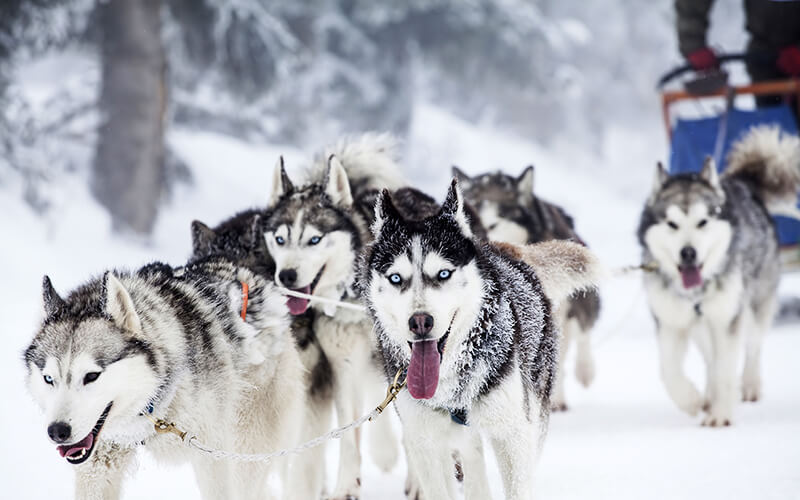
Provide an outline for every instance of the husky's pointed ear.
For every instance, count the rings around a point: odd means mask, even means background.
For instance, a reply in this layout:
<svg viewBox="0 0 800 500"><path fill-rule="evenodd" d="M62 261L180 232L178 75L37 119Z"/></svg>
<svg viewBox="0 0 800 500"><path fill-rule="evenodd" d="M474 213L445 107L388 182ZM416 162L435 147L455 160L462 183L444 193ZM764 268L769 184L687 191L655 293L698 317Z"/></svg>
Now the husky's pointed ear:
<svg viewBox="0 0 800 500"><path fill-rule="evenodd" d="M452 172L452 176L458 180L459 184L462 188L467 189L471 186L472 178L456 166L454 164L451 168Z"/></svg>
<svg viewBox="0 0 800 500"><path fill-rule="evenodd" d="M468 217L464 205L463 196L459 187L457 178L453 178L447 195L440 212L440 216L454 219L465 237L470 238L473 236Z"/></svg>
<svg viewBox="0 0 800 500"><path fill-rule="evenodd" d="M194 220L191 224L192 247L195 254L201 253L206 249L216 236L216 233L204 223L198 220Z"/></svg>
<svg viewBox="0 0 800 500"><path fill-rule="evenodd" d="M372 233L375 239L378 239L381 232L388 223L396 223L402 220L402 216L392 201L390 192L384 188L379 194L376 200L374 211L375 219L371 227Z"/></svg>
<svg viewBox="0 0 800 500"><path fill-rule="evenodd" d="M135 310L133 302L129 293L124 286L112 272L107 271L104 276L105 304L105 311L119 328L133 333L137 333L141 331L141 323L138 315Z"/></svg>
<svg viewBox="0 0 800 500"><path fill-rule="evenodd" d="M62 311L66 308L66 303L58 294L52 285L50 278L46 274L43 278L42 283L43 305L46 317L51 317Z"/></svg>
<svg viewBox="0 0 800 500"><path fill-rule="evenodd" d="M528 165L523 171L517 179L516 178L517 189L520 194L525 196L533 194L534 182L534 169L533 165Z"/></svg>
<svg viewBox="0 0 800 500"><path fill-rule="evenodd" d="M273 174L272 191L270 198L270 204L277 203L278 199L287 194L291 194L294 190L294 187L285 170L284 160L283 156L280 156L278 161L275 166Z"/></svg>
<svg viewBox="0 0 800 500"><path fill-rule="evenodd" d="M700 173L700 178L705 181L720 195L725 196L721 186L715 162L711 156L707 156L704 161L704 163Z"/></svg>
<svg viewBox="0 0 800 500"><path fill-rule="evenodd" d="M661 161L657 162L657 163L650 199L653 200L657 196L665 182L669 179L669 174Z"/></svg>
<svg viewBox="0 0 800 500"><path fill-rule="evenodd" d="M325 192L334 205L346 208L350 207L353 202L348 176L342 164L335 155L331 155L328 160L328 165L325 177L323 183Z"/></svg>

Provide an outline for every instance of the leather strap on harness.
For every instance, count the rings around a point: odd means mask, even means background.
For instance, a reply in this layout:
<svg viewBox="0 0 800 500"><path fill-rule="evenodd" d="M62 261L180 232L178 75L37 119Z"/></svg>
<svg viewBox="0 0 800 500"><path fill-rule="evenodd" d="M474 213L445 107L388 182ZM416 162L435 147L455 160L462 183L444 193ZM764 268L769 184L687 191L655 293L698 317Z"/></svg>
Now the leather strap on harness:
<svg viewBox="0 0 800 500"><path fill-rule="evenodd" d="M248 303L249 291L249 287L247 283L241 280L242 290L242 304L241 317L243 321L246 321L246 316Z"/></svg>
<svg viewBox="0 0 800 500"><path fill-rule="evenodd" d="M452 421L457 424L465 426L468 426L468 413L466 409L459 409L457 410L452 410L449 412Z"/></svg>

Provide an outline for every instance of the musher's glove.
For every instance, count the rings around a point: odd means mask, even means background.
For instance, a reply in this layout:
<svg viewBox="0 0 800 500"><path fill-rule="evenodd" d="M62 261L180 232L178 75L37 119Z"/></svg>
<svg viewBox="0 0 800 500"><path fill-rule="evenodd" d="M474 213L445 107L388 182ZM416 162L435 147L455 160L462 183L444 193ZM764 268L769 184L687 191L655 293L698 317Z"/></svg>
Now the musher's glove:
<svg viewBox="0 0 800 500"><path fill-rule="evenodd" d="M689 63L695 71L704 71L719 67L719 62L715 53L710 47L706 47L699 49L692 52L687 55L687 59Z"/></svg>
<svg viewBox="0 0 800 500"><path fill-rule="evenodd" d="M790 76L800 76L800 46L788 46L780 50L776 64L777 68L783 73Z"/></svg>

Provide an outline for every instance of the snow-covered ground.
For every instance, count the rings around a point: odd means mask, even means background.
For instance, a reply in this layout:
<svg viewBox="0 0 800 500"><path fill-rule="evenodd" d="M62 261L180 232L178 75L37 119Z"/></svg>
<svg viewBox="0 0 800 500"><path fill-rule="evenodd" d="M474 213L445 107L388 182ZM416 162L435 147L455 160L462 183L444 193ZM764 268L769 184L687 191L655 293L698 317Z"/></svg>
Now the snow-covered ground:
<svg viewBox="0 0 800 500"><path fill-rule="evenodd" d="M604 311L594 335L598 378L590 389L580 389L571 377L567 385L570 412L554 415L538 472L538 497L557 499L611 498L616 499L785 499L800 498L800 379L795 368L800 339L797 324L774 329L767 338L764 353L764 401L738 407L734 427L719 429L700 428L699 420L680 413L668 399L658 377L654 331L638 276L613 279L602 288ZM180 188L162 213L153 240L148 244L111 235L109 217L92 201L81 175L67 176L57 205L43 222L12 194L16 186L6 185L0 193L0 267L0 313L4 343L0 358L3 410L0 416L4 452L0 459L4 498L63 498L72 495L73 472L47 440L44 421L24 389L21 353L36 329L40 314L41 275L48 274L63 293L107 267L134 267L155 259L179 265L190 251L189 224L194 218L213 224L240 209L266 202L273 165L279 154L285 154L289 169L300 167L304 154L281 147L255 146L212 134L173 130L168 140L193 170L194 184ZM442 199L452 163L471 173L501 167L515 173L531 162L536 166L535 192L565 206L576 218L580 233L610 267L635 263L639 254L634 234L642 202L648 191L654 161L663 155L663 148L651 148L658 138L620 133L611 135L600 158L565 153L542 150L529 142L511 138L456 120L434 107L418 108L405 159L409 181ZM189 467L162 466L143 453L138 472L126 483L125 498L197 498L197 491ZM403 499L404 464L386 476L368 462L363 477L363 499ZM699 385L703 377L699 355L692 351L686 366ZM782 293L800 295L800 276L785 278ZM502 497L499 476L491 460L490 471L496 499ZM329 449L331 469L335 466L335 446ZM622 182L608 177L623 172L627 178Z"/></svg>

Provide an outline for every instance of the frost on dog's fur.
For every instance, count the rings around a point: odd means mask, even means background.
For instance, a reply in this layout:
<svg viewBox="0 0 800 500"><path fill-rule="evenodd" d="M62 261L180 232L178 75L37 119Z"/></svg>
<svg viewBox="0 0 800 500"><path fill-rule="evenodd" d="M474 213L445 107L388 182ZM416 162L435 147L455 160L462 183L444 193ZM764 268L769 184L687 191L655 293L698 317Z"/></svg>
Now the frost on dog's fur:
<svg viewBox="0 0 800 500"><path fill-rule="evenodd" d="M503 250L473 236L460 191L454 179L441 210L419 219L402 214L387 190L377 199L374 229L375 241L366 249L360 272L363 292L375 324L378 345L387 376L392 376L399 370L408 369L407 382L423 389L401 392L397 401L410 461L426 498L451 498L452 450L463 454L481 454L468 444L485 434L497 454L507 498L530 498L533 489L532 480L537 451L546 432L558 352L557 331L553 323L551 304L533 268L518 258L528 252L532 261L547 267L563 265L539 253L544 250L515 247ZM588 257L568 246L556 251L572 266L548 276L569 278L570 285L552 286L553 294L588 282L574 275L584 272L591 274ZM464 490L468 498L484 490L487 481L479 468L474 468ZM411 366L435 362L431 349L438 350L438 370L416 371ZM450 412L462 412L467 417L468 428L452 422ZM428 331L422 331L416 318L429 316ZM431 393L428 382L437 382Z"/></svg>

